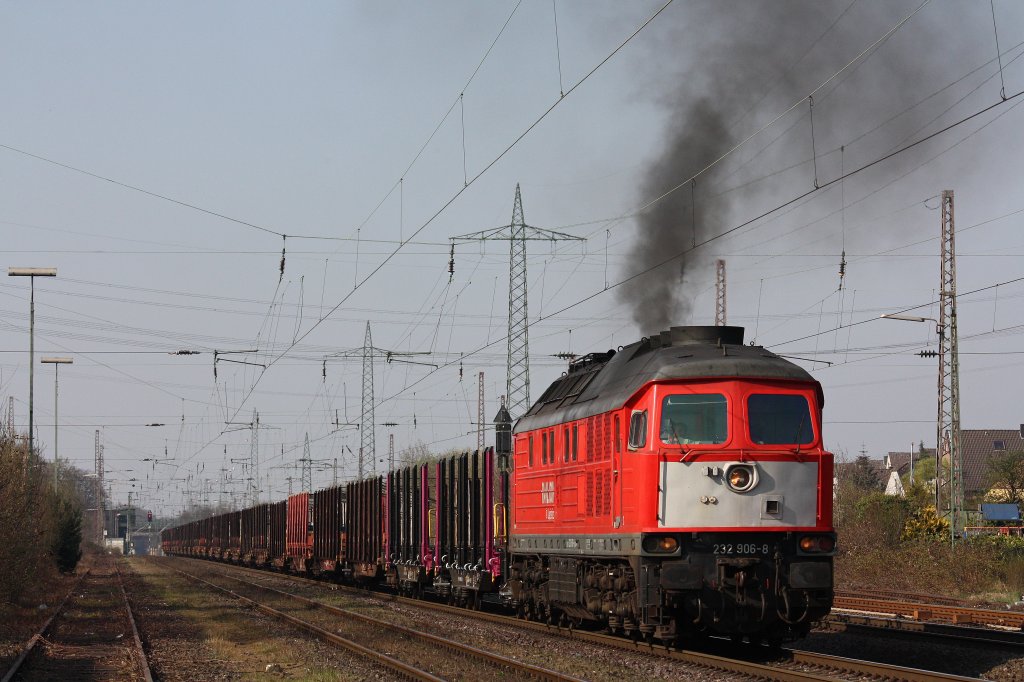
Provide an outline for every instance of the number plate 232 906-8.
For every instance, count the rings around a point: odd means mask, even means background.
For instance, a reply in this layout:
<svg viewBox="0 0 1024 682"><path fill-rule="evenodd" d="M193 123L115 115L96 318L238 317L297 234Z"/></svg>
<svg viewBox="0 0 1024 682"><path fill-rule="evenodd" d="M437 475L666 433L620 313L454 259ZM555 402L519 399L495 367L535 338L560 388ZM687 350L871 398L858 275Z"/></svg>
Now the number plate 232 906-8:
<svg viewBox="0 0 1024 682"><path fill-rule="evenodd" d="M713 554L720 556L738 556L769 555L770 545L767 543L717 543L713 545Z"/></svg>

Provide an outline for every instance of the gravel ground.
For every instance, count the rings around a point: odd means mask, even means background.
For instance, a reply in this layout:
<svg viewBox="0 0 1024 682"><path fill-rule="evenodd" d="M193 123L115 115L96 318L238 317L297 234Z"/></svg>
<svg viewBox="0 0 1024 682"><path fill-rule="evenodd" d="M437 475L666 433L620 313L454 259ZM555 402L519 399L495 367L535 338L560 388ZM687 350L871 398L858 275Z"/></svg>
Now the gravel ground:
<svg viewBox="0 0 1024 682"><path fill-rule="evenodd" d="M456 640L590 680L665 679L727 680L741 677L631 652L612 649L479 621L471 618L434 612L395 602L371 594L363 595L331 589L329 584L311 585L271 574L257 576L250 573L243 577L344 608L349 608L410 627L422 627ZM791 644L792 648L1000 681L1024 681L1024 656L982 645L918 642L881 633L877 635L815 631L802 641ZM231 570L228 566L209 564L209 570Z"/></svg>
<svg viewBox="0 0 1024 682"><path fill-rule="evenodd" d="M355 656L302 634L279 622L243 606L236 600L215 593L163 568L158 561L132 560L126 573L126 585L135 606L139 627L147 649L155 676L163 682L206 680L257 680L284 679L314 682L393 679L389 674ZM266 672L266 665L280 665L280 672Z"/></svg>
<svg viewBox="0 0 1024 682"><path fill-rule="evenodd" d="M40 592L32 598L26 596L21 604L0 603L0 672L0 677L21 652L27 642L54 612L57 606L80 576L95 562L95 555L87 552L82 558L74 574L59 576L40 587Z"/></svg>
<svg viewBox="0 0 1024 682"><path fill-rule="evenodd" d="M247 573L238 576L343 608L355 610L380 619L425 631L525 662L596 682L619 682L624 679L677 680L748 680L748 677L702 668L654 656L599 646L593 644L477 620L471 617L446 614L398 603L372 595L364 595L330 589L330 584L312 585L272 574L258 575ZM230 571L232 567L202 562L189 562L187 570L194 573Z"/></svg>

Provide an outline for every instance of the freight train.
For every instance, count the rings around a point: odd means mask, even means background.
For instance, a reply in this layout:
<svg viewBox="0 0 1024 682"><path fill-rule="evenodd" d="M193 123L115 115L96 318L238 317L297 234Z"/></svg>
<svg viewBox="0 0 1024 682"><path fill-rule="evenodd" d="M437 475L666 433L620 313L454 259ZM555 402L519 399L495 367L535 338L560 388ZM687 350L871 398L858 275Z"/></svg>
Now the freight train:
<svg viewBox="0 0 1024 682"><path fill-rule="evenodd" d="M496 419L496 447L397 469L387 474L185 524L163 531L163 552L313 574L332 580L379 584L410 595L430 595L478 609L483 601L501 604L527 618L596 626L630 636L677 643L689 637L717 634L775 643L803 635L832 608L835 537L832 521L833 455L822 446L822 387L805 370L761 347L744 345L742 327L677 327L621 348L578 357L514 426L503 405Z"/></svg>

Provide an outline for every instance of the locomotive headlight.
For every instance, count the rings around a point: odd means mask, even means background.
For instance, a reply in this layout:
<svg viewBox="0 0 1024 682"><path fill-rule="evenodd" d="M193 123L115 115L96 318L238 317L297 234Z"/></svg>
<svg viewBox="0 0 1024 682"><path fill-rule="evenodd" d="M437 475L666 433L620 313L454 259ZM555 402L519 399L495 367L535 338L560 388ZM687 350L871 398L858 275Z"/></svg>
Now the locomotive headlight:
<svg viewBox="0 0 1024 682"><path fill-rule="evenodd" d="M726 467L726 480L729 487L736 492L745 492L753 488L757 481L756 473L754 469L751 465L741 464L735 464Z"/></svg>

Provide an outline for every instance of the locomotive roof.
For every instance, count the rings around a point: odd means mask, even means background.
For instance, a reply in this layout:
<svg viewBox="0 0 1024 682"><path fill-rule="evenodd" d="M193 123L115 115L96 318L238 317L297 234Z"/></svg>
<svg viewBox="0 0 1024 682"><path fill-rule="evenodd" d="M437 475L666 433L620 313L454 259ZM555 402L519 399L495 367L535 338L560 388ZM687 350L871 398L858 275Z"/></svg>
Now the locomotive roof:
<svg viewBox="0 0 1024 682"><path fill-rule="evenodd" d="M516 424L515 432L542 428L603 413L621 406L648 382L675 379L700 379L742 377L793 380L818 383L806 370L759 346L744 346L742 327L707 326L703 327L677 327L621 348L618 352L594 353L579 358L570 364L569 371L554 382ZM819 402L824 403L819 389Z"/></svg>

